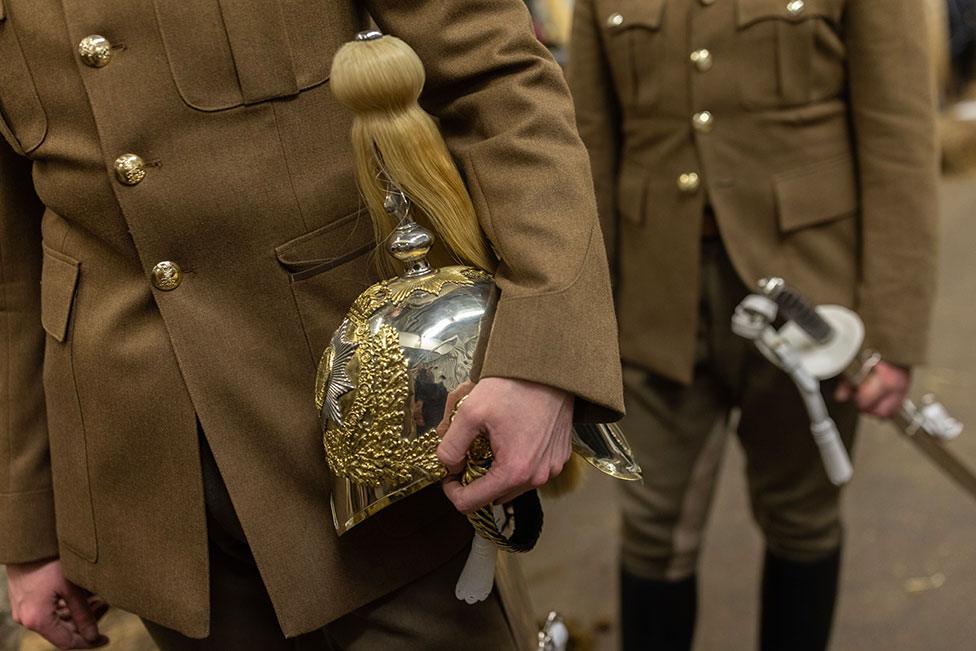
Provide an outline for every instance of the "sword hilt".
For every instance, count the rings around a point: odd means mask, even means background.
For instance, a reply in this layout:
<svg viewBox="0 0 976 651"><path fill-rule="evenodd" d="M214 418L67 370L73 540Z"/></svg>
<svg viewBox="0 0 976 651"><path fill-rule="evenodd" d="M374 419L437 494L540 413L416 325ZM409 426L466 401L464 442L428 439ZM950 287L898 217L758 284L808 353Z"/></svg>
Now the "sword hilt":
<svg viewBox="0 0 976 651"><path fill-rule="evenodd" d="M798 326L817 343L823 345L830 341L834 333L832 326L822 317L818 314L814 306L800 293L788 285L782 278L772 277L759 280L759 287L764 296L774 301L783 315Z"/></svg>
<svg viewBox="0 0 976 651"><path fill-rule="evenodd" d="M905 401L899 414L903 421L903 428L908 436L914 436L920 431L937 440L946 441L957 438L963 431L963 424L952 416L944 406L931 394L927 394L923 397L920 405L916 405L910 400Z"/></svg>

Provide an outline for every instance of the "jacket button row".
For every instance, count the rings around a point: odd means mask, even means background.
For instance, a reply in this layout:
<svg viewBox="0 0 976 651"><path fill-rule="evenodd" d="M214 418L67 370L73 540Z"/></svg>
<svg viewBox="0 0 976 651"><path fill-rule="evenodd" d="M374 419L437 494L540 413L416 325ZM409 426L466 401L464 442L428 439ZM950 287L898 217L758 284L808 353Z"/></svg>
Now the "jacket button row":
<svg viewBox="0 0 976 651"><path fill-rule="evenodd" d="M78 46L78 54L84 64L93 68L103 68L112 60L112 46L109 40L100 35L89 35L81 40ZM136 154L126 153L118 157L114 162L115 173L118 180L124 185L133 186L138 184L146 177L146 168L144 160Z"/></svg>
<svg viewBox="0 0 976 651"><path fill-rule="evenodd" d="M92 68L102 68L108 65L112 57L112 46L109 40L100 35L90 35L81 40L78 46L78 54L84 64ZM138 185L146 176L146 162L137 154L127 153L119 156L114 162L115 174L120 183L130 186ZM151 282L159 291L172 291L182 284L183 274L179 265L171 261L161 261L154 266L151 272Z"/></svg>

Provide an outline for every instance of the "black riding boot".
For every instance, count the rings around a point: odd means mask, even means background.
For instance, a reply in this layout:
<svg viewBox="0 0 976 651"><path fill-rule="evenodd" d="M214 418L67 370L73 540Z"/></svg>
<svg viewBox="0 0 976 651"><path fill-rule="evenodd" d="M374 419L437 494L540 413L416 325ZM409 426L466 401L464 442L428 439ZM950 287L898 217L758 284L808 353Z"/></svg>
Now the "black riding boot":
<svg viewBox="0 0 976 651"><path fill-rule="evenodd" d="M693 576L678 582L647 580L621 570L621 639L623 651L689 651L692 645L697 607L697 578Z"/></svg>
<svg viewBox="0 0 976 651"><path fill-rule="evenodd" d="M765 558L762 586L761 651L825 651L829 641L838 586L840 562L840 549L818 560L810 562L789 561L774 555L767 550Z"/></svg>

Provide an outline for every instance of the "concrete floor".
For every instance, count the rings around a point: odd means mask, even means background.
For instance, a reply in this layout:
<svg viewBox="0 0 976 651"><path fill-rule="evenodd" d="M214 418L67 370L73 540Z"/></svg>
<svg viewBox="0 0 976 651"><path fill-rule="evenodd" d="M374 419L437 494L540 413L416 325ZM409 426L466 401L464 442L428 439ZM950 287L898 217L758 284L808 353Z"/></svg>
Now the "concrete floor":
<svg viewBox="0 0 976 651"><path fill-rule="evenodd" d="M866 422L858 442L855 479L846 496L848 535L842 596L832 650L957 651L976 649L976 502L961 492L910 445L882 423ZM613 482L590 473L585 488L573 496L546 504L546 529L538 548L524 559L539 620L550 609L560 610L568 618L581 642L576 649L615 650L617 520ZM931 366L917 372L915 394L934 391L972 430L951 446L976 466L976 326L973 304L976 294L976 218L976 178L949 178L943 185L944 211L941 259L941 287L936 309ZM702 569L702 597L696 651L754 649L758 577L761 542L751 523L742 474L743 461L736 444L729 446L708 533ZM135 618L113 610L104 622L113 647L122 651L149 651L152 647ZM20 651L45 651L52 648L34 636L24 636ZM0 620L0 651L18 649L16 642L2 640L13 631Z"/></svg>
<svg viewBox="0 0 976 651"><path fill-rule="evenodd" d="M976 502L958 489L889 425L865 420L857 444L854 479L846 494L847 542L842 593L832 648L836 651L858 650L913 651L920 650L959 651L976 649ZM583 494L546 504L546 530L538 548L524 560L539 617L552 608L565 614L591 649L615 650L617 516L614 510L614 483L591 473ZM976 469L976 324L973 303L976 298L976 177L950 179L944 181L940 292L935 311L931 366L917 371L913 395L935 392L954 414L971 428L951 446ZM729 445L706 540L703 562L697 651L755 649L761 541L751 521L743 478L743 459L737 444Z"/></svg>

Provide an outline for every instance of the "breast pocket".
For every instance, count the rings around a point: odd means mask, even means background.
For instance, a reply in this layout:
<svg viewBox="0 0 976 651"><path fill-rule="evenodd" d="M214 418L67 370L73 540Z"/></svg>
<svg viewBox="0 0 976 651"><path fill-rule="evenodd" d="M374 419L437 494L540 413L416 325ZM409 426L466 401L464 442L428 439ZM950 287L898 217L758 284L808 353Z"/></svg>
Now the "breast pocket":
<svg viewBox="0 0 976 651"><path fill-rule="evenodd" d="M177 89L186 104L201 111L217 111L295 95L327 81L333 54L343 42L356 32L357 18L353 12L341 10L345 4L318 0L195 0L191 2L168 0L153 0L159 28Z"/></svg>
<svg viewBox="0 0 976 651"><path fill-rule="evenodd" d="M0 0L0 133L19 154L28 154L40 146L46 136L47 128L47 119L37 93L33 78L26 62L13 22L5 8L3 0Z"/></svg>
<svg viewBox="0 0 976 651"><path fill-rule="evenodd" d="M622 106L634 106L649 107L656 104L661 92L661 81L666 50L661 30L665 12L665 0L604 0L597 3L603 24L605 49L619 101Z"/></svg>
<svg viewBox="0 0 976 651"><path fill-rule="evenodd" d="M747 109L787 108L822 100L841 93L844 79L844 48L840 33L840 26L845 0L736 0L736 53L737 60L736 83L741 104Z"/></svg>

